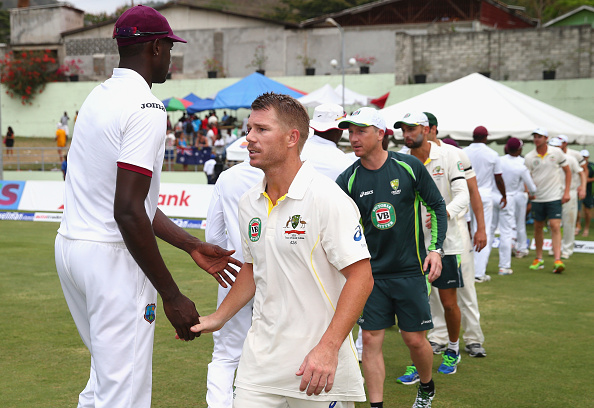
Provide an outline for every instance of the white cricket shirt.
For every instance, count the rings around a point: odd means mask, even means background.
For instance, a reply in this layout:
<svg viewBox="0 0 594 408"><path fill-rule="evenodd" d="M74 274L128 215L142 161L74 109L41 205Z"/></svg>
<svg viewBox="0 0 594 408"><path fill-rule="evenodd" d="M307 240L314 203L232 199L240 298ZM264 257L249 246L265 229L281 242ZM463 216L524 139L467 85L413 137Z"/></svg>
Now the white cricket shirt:
<svg viewBox="0 0 594 408"><path fill-rule="evenodd" d="M525 164L530 172L534 182L537 187L534 202L548 202L562 199L564 191L564 181L562 181L559 169L568 164L564 153L559 147L547 146L547 152L542 156L534 149L525 156Z"/></svg>
<svg viewBox="0 0 594 408"><path fill-rule="evenodd" d="M498 154L484 143L473 143L463 149L470 159L473 167L476 173L477 182L481 196L490 194L496 187L494 175L498 174L502 174L502 171Z"/></svg>
<svg viewBox="0 0 594 408"><path fill-rule="evenodd" d="M356 262L370 257L359 220L360 214L355 203L330 178L322 177L306 161L301 167L284 198L278 200L277 205L268 211L268 199L264 194L266 180L247 192L240 200L239 218L245 262L252 263L256 290L254 300L252 326L245 341L237 373L236 386L254 391L318 401L366 401L356 350L350 334L340 348L334 386L330 392L309 396L298 390L302 378L295 375L307 354L316 346L329 325L346 279L339 271Z"/></svg>
<svg viewBox="0 0 594 408"><path fill-rule="evenodd" d="M433 142L429 142L431 146L429 157L424 164L442 195L446 204L446 209L448 213L448 226L443 246L445 255L461 254L463 250L461 236L461 232L458 225L457 218L465 213L468 209L470 198L463 165L459 158L458 153L452 149L439 146ZM423 205L422 210L423 230L426 247L429 247L431 239L431 231L425 225L427 211ZM413 152L409 150L409 155Z"/></svg>
<svg viewBox="0 0 594 408"><path fill-rule="evenodd" d="M574 156L570 154L566 154L566 158L571 174L571 178L570 191L573 192L577 191L577 189L581 184L581 178L580 174L583 170ZM562 181L563 189L565 186L565 174L563 170L559 168L560 176Z"/></svg>
<svg viewBox="0 0 594 408"><path fill-rule="evenodd" d="M67 238L106 242L122 242L123 238L114 218L114 201L118 166L152 177L145 204L147 214L152 222L157 208L161 170L164 157L167 116L162 102L155 97L144 78L131 69L115 68L112 77L93 89L81 107L76 123L72 142L68 155L68 171L66 176L63 218L58 232Z"/></svg>
<svg viewBox="0 0 594 408"><path fill-rule="evenodd" d="M503 170L502 177L504 181L506 189L506 195L511 196L517 194L523 194L525 191L525 187L527 187L530 193L534 193L537 189L534 183L527 167L525 166L523 157L517 156L512 156L507 154L500 159L502 168ZM501 195L498 190L496 190L497 194Z"/></svg>
<svg viewBox="0 0 594 408"><path fill-rule="evenodd" d="M308 161L313 165L314 169L334 180L348 167L352 164L352 160L347 157L346 154L339 149L334 142L325 139L319 136L314 134L306 141L300 156L302 160Z"/></svg>
<svg viewBox="0 0 594 408"><path fill-rule="evenodd" d="M264 175L262 170L251 166L248 161L236 165L222 172L216 182L207 213L207 221L205 233L205 241L215 244L227 249L237 251L233 256L243 262L241 238L239 227L238 210L239 200L244 193L255 185L262 182Z"/></svg>

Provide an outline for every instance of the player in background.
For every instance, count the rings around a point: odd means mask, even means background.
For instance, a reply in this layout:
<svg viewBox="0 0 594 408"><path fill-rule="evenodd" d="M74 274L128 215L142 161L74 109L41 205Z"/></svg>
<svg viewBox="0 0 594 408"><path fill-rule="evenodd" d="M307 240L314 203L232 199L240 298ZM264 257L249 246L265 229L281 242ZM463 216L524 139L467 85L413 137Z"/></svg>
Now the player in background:
<svg viewBox="0 0 594 408"><path fill-rule="evenodd" d="M377 110L370 108L361 108L340 122L339 127L349 129L349 139L354 152L359 159L339 176L337 183L356 203L361 213L361 218L372 258L371 263L375 283L372 293L366 303L360 323L363 333L363 346L362 361L369 401L372 407L383 408L383 395L385 376L385 366L382 348L386 329L396 324L396 316L402 337L410 352L410 356L417 369L421 383L418 389L414 407L430 407L436 392L431 372L433 355L431 347L425 335L427 330L433 328L429 304L428 281L432 282L440 276L443 240L447 226L445 204L431 177L420 161L411 156L384 150L385 122ZM427 247L422 233L421 204L426 205L428 211L433 214L431 236Z"/></svg>
<svg viewBox="0 0 594 408"><path fill-rule="evenodd" d="M235 257L242 262L241 237L238 216L239 201L242 195L255 185L261 182L264 175L260 169L250 165L249 161L245 161L222 172L215 184L207 215L207 225L205 233L205 238L207 242L235 251ZM209 408L232 408L233 402L233 383L245 338L251 325L253 300L251 299L218 331L213 333L214 348L211 362L208 366L206 400ZM217 309L230 291L230 287L226 288L219 285L218 289L217 304Z"/></svg>

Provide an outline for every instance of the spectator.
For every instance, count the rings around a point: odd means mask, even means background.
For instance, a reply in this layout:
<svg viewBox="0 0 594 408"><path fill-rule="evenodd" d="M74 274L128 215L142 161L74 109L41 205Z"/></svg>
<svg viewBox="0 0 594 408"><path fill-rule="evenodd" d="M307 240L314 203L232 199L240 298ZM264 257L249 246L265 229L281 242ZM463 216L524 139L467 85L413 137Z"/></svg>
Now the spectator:
<svg viewBox="0 0 594 408"><path fill-rule="evenodd" d="M7 133L4 139L4 143L6 147L7 151L7 156L9 155L13 155L13 151L14 143L15 139L14 132L11 126L9 126L7 130Z"/></svg>
<svg viewBox="0 0 594 408"><path fill-rule="evenodd" d="M65 132L67 137L69 136L69 118L66 111L64 113L60 120L60 123Z"/></svg>
<svg viewBox="0 0 594 408"><path fill-rule="evenodd" d="M67 135L61 123L58 123L57 126L56 135L55 139L57 144L57 148L59 156L60 164L64 159L64 157L63 152L67 142Z"/></svg>

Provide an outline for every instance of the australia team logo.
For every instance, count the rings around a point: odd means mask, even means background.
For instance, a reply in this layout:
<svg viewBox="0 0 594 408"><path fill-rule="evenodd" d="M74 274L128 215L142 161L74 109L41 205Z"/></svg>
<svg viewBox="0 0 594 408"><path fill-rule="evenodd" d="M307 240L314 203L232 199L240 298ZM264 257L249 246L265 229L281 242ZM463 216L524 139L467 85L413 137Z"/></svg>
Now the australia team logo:
<svg viewBox="0 0 594 408"><path fill-rule="evenodd" d="M431 174L435 177L443 176L444 174L444 169L440 166L436 166L433 171L433 174Z"/></svg>
<svg viewBox="0 0 594 408"><path fill-rule="evenodd" d="M156 305L157 304L153 303L152 304L148 304L145 309L144 318L146 321L152 324L155 321L156 317Z"/></svg>
<svg viewBox="0 0 594 408"><path fill-rule="evenodd" d="M391 181L390 180L390 185L393 191L391 193L393 194L391 195L400 194L401 190L399 188L399 179L395 179Z"/></svg>
<svg viewBox="0 0 594 408"><path fill-rule="evenodd" d="M371 220L373 224L377 229L384 230L393 227L396 221L396 216L394 207L389 203L385 202L381 202L376 204L373 208L371 214Z"/></svg>
<svg viewBox="0 0 594 408"><path fill-rule="evenodd" d="M307 222L301 218L301 215L294 215L290 216L285 226L284 234L289 234L304 235Z"/></svg>
<svg viewBox="0 0 594 408"><path fill-rule="evenodd" d="M250 220L249 225L249 230L248 232L249 238L252 242L256 242L260 239L262 223L260 218L255 217Z"/></svg>

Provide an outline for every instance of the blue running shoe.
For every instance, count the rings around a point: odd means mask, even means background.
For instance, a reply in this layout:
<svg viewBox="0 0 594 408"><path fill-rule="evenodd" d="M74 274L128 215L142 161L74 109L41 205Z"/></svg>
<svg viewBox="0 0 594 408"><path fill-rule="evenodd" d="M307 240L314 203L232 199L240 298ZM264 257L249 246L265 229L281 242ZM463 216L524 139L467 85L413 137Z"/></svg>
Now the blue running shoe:
<svg viewBox="0 0 594 408"><path fill-rule="evenodd" d="M406 385L410 385L420 381L420 378L416 368L414 365L410 365L412 366L407 366L405 374L395 380L399 383Z"/></svg>
<svg viewBox="0 0 594 408"><path fill-rule="evenodd" d="M459 353L457 355L452 349L447 349L442 355L443 360L437 371L443 374L452 374L456 373L457 369L457 365L460 363L461 357Z"/></svg>

